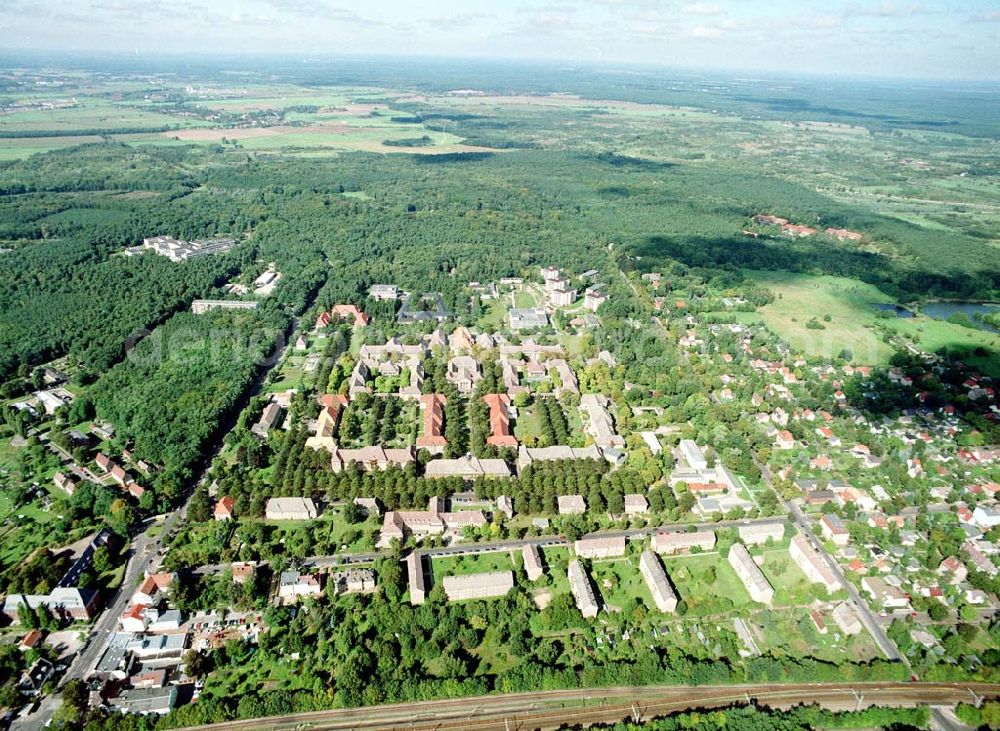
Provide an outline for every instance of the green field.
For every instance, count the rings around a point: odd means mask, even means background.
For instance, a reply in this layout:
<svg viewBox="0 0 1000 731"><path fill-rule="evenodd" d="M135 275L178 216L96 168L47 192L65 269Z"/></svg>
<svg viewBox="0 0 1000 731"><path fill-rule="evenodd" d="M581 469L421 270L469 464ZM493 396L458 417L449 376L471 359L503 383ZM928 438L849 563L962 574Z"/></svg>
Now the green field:
<svg viewBox="0 0 1000 731"><path fill-rule="evenodd" d="M638 560L627 557L617 559L594 560L591 565L591 579L603 599L603 604L611 611L623 610L635 601L653 611L657 611L655 605L639 569Z"/></svg>
<svg viewBox="0 0 1000 731"><path fill-rule="evenodd" d="M772 290L776 300L760 309L766 325L797 349L808 355L831 359L846 350L851 353L853 362L874 365L886 364L894 349L882 341L874 328L876 324L884 323L871 303L891 303L892 299L871 285L847 278L779 272L746 272L752 280ZM825 329L812 329L805 327L814 317ZM829 323L823 319L830 316Z"/></svg>
<svg viewBox="0 0 1000 731"><path fill-rule="evenodd" d="M513 571L516 567L511 553L494 553L490 552L453 557L435 557L430 560L430 564L435 583L445 576L460 576L478 573L509 570Z"/></svg>
<svg viewBox="0 0 1000 731"><path fill-rule="evenodd" d="M941 349L958 354L966 361L994 377L1000 376L1000 334L966 327L946 321L921 316L913 318L899 318L886 321L887 328L913 341L922 351L937 352ZM977 348L985 348L993 352L983 356L974 354Z"/></svg>

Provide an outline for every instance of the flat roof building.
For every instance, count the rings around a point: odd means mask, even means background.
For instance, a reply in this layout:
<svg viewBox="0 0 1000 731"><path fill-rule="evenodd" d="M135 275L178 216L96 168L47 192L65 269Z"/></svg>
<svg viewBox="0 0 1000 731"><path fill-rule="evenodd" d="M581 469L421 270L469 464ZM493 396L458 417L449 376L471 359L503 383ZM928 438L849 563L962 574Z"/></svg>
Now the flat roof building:
<svg viewBox="0 0 1000 731"><path fill-rule="evenodd" d="M369 298L376 300L396 300L399 296L399 290L397 286L393 284L373 284L369 291Z"/></svg>
<svg viewBox="0 0 1000 731"><path fill-rule="evenodd" d="M549 324L548 315L544 308L511 308L508 314L510 328L515 331L536 328L541 328L545 327Z"/></svg>
<svg viewBox="0 0 1000 731"><path fill-rule="evenodd" d="M692 440L688 439L682 439L679 444L679 451L684 461L692 471L701 471L706 469L708 464L705 456L700 446Z"/></svg>

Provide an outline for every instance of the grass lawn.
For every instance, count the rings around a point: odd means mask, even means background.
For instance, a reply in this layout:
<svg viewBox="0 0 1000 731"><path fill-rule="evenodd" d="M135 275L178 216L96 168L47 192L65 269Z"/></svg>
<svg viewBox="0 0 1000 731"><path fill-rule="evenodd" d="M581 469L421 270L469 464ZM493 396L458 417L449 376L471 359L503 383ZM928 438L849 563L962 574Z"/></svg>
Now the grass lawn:
<svg viewBox="0 0 1000 731"><path fill-rule="evenodd" d="M657 610L639 569L638 561L627 557L615 559L594 560L591 565L591 576L594 584L602 596L603 602L610 610L623 609L633 598L655 612Z"/></svg>
<svg viewBox="0 0 1000 731"><path fill-rule="evenodd" d="M587 335L579 335L559 334L559 342L565 349L571 358L576 358L581 356L588 337Z"/></svg>
<svg viewBox="0 0 1000 731"><path fill-rule="evenodd" d="M983 330L969 328L945 321L920 316L913 318L900 318L884 321L891 330L912 340L922 351L935 352L943 348L948 351L961 353L964 360L987 373L994 376L1000 376L1000 335ZM977 356L973 351L979 347L992 350L992 354Z"/></svg>
<svg viewBox="0 0 1000 731"><path fill-rule="evenodd" d="M530 292L522 289L513 293L514 303L514 308L532 308L537 306L537 301L534 295Z"/></svg>
<svg viewBox="0 0 1000 731"><path fill-rule="evenodd" d="M341 194L341 195L346 198L362 201L369 201L373 199L369 194L363 191L347 191Z"/></svg>
<svg viewBox="0 0 1000 731"><path fill-rule="evenodd" d="M509 305L509 300L502 296L495 299L483 301L484 313L477 323L482 330L486 332L494 332L503 329L506 322Z"/></svg>
<svg viewBox="0 0 1000 731"><path fill-rule="evenodd" d="M795 348L809 355L831 359L844 350L850 351L853 362L874 365L886 364L894 349L882 341L874 328L878 324L893 321L880 318L872 303L892 303L892 299L873 286L853 279L778 272L755 272L746 272L747 276L775 292L776 300L760 309L765 324ZM805 326L814 317L825 329L810 329ZM829 322L822 320L827 315L831 318Z"/></svg>
<svg viewBox="0 0 1000 731"><path fill-rule="evenodd" d="M751 600L742 582L729 564L716 553L662 556L665 569L676 589L679 598L688 604L687 617L719 614L757 605Z"/></svg>
<svg viewBox="0 0 1000 731"><path fill-rule="evenodd" d="M514 433L519 442L529 444L533 444L535 440L541 438L541 429L540 420L537 414L537 404L533 403L530 407L519 408L517 412L518 416L514 428Z"/></svg>
<svg viewBox="0 0 1000 731"><path fill-rule="evenodd" d="M430 562L434 583L446 576L462 576L471 574L515 569L515 563L511 553L507 552L500 552L496 553L485 553L453 557L449 556L432 558Z"/></svg>
<svg viewBox="0 0 1000 731"><path fill-rule="evenodd" d="M880 652L868 632L863 632L853 637L842 635L825 610L821 610L827 627L826 634L819 633L806 610L764 610L748 618L747 623L761 652L778 655L809 656L832 662L847 660L863 662L880 656Z"/></svg>
<svg viewBox="0 0 1000 731"><path fill-rule="evenodd" d="M765 560L761 569L775 590L773 605L778 606L791 606L807 604L816 599L829 599L823 587L810 581L793 561L786 550L768 550L764 552ZM846 593L841 590L833 596L846 599ZM758 551L751 551L756 555Z"/></svg>

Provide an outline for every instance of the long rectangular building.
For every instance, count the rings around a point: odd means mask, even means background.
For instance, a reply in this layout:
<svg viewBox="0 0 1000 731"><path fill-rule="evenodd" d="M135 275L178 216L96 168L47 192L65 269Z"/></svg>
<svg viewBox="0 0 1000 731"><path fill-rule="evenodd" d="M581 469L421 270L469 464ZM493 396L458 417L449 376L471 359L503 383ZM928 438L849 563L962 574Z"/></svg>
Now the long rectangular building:
<svg viewBox="0 0 1000 731"><path fill-rule="evenodd" d="M410 553L406 560L410 601L412 605L419 605L424 603L426 596L426 587L423 574L422 557L419 552L415 551Z"/></svg>
<svg viewBox="0 0 1000 731"><path fill-rule="evenodd" d="M575 559L569 562L568 571L568 577L570 585L577 607L585 618L593 618L597 616L599 609L599 605L589 578L580 561Z"/></svg>
<svg viewBox="0 0 1000 731"><path fill-rule="evenodd" d="M602 558L623 556L626 549L626 541L624 536L593 536L575 540L574 549L577 556L583 558Z"/></svg>
<svg viewBox="0 0 1000 731"><path fill-rule="evenodd" d="M808 542L805 536L798 534L792 540L789 547L789 555L795 563L812 582L822 584L827 591L831 593L841 588L841 584L828 564Z"/></svg>
<svg viewBox="0 0 1000 731"><path fill-rule="evenodd" d="M670 583L664 568L658 556L650 550L646 549L640 556L640 569L655 603L660 612L672 613L676 610L678 599Z"/></svg>
<svg viewBox="0 0 1000 731"><path fill-rule="evenodd" d="M745 545L741 543L735 543L730 549L728 559L730 564L743 583L752 599L758 603L768 604L772 601L774 592L773 588L754 561Z"/></svg>
<svg viewBox="0 0 1000 731"><path fill-rule="evenodd" d="M496 571L444 577L442 582L445 593L450 601L455 601L496 597L505 595L514 587L513 571Z"/></svg>
<svg viewBox="0 0 1000 731"><path fill-rule="evenodd" d="M540 550L538 546L534 543L524 544L522 551L523 561L526 574L529 580L533 582L540 578L544 572Z"/></svg>
<svg viewBox="0 0 1000 731"><path fill-rule="evenodd" d="M716 536L713 530L702 530L691 532L670 532L661 530L653 535L651 541L652 549L661 554L672 554L690 550L696 547L703 551L711 550L715 547Z"/></svg>

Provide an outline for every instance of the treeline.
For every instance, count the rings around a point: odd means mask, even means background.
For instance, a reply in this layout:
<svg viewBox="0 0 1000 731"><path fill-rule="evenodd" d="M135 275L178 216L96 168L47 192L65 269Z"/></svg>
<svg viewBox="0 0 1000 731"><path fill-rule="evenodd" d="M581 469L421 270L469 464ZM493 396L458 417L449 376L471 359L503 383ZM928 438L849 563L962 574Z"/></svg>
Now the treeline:
<svg viewBox="0 0 1000 731"><path fill-rule="evenodd" d="M206 686L197 704L181 707L155 724L161 729L310 710L470 696L493 692L508 693L567 688L657 684L698 685L738 683L833 682L906 679L903 666L878 660L862 664L764 656L745 660L727 659L704 660L687 655L679 649L657 647L623 660L571 653L567 636L537 638L528 629L536 610L528 593L519 587L506 597L488 602L448 603L432 591L430 601L416 608L400 601L404 581L399 561L389 557L379 562L381 594L313 604L308 612L295 612L290 608L271 608L265 613L269 631L261 635L257 649L236 640L212 655L215 669L240 668L242 678L270 678L274 666L295 657L296 673L286 687L254 694L236 693L218 673ZM98 712L85 727L94 729L140 728L138 720L107 719ZM482 658L482 647L506 647L505 669L496 672ZM577 615L578 627L586 623Z"/></svg>

